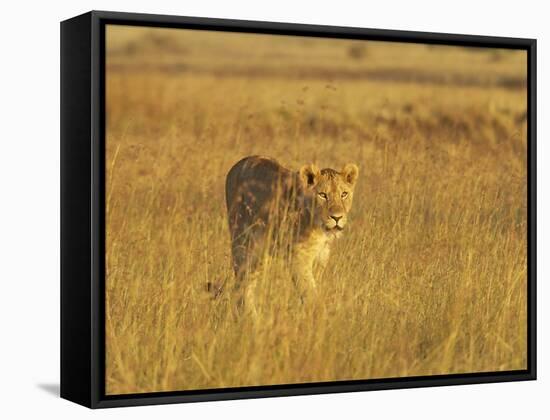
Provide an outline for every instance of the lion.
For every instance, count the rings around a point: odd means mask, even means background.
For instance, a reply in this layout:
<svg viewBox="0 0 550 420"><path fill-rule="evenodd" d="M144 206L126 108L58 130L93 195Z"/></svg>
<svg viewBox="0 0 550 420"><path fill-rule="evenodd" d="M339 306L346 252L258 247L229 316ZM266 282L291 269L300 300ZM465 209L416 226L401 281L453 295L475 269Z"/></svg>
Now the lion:
<svg viewBox="0 0 550 420"><path fill-rule="evenodd" d="M249 156L238 161L229 171L226 178L226 201L230 234L233 267L238 285L246 273L254 272L260 264L265 253L272 252L275 246L282 246L287 248L293 280L300 285L309 284L310 288L315 289L314 265L324 269L329 259L330 249L335 239L341 236L348 222L348 214L352 206L354 190L359 172L358 165L351 163L346 164L341 171L328 168L320 169L313 163L304 165L297 171L293 171L283 166L273 158L261 156ZM286 239L281 243L281 235Z"/></svg>

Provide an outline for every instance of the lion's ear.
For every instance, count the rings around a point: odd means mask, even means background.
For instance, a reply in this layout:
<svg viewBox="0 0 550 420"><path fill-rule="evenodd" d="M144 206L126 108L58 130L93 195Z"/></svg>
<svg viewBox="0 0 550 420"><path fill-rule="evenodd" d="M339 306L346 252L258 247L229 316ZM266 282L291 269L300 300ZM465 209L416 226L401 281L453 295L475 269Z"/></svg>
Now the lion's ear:
<svg viewBox="0 0 550 420"><path fill-rule="evenodd" d="M356 165L352 163L347 163L344 167L342 171L342 176L346 182L352 186L354 186L358 177L359 170L357 165Z"/></svg>
<svg viewBox="0 0 550 420"><path fill-rule="evenodd" d="M321 173L319 169L314 163L302 166L299 171L300 179L302 183L305 188L310 188L317 184L319 180Z"/></svg>

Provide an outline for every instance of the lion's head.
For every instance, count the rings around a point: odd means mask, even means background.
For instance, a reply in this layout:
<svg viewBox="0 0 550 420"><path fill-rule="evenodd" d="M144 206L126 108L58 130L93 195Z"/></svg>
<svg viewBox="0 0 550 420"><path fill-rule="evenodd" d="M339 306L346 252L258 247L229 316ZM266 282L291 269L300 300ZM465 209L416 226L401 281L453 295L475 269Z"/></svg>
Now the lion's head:
<svg viewBox="0 0 550 420"><path fill-rule="evenodd" d="M358 175L358 166L352 163L347 163L340 172L330 168L319 169L315 164L304 165L300 170L299 175L304 194L304 201L312 224L323 229L327 232L336 234L343 230L347 222L347 215L352 206L354 189Z"/></svg>

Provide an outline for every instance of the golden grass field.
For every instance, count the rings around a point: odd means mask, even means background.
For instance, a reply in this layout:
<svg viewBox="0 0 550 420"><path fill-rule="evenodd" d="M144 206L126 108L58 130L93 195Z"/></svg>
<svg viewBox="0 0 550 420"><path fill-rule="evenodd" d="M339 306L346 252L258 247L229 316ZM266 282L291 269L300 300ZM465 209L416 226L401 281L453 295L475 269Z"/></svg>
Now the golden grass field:
<svg viewBox="0 0 550 420"><path fill-rule="evenodd" d="M527 364L526 59L526 52L405 44L230 34L143 28L107 27L106 224L106 393L116 394L525 369ZM304 306L297 297L284 262L272 259L254 288L257 316L236 312L224 194L225 174L238 159L251 154L270 155L292 169L311 162L338 170L349 161L361 167L348 227L333 249L331 260L318 283L318 294ZM226 285L217 299L205 289L208 283Z"/></svg>

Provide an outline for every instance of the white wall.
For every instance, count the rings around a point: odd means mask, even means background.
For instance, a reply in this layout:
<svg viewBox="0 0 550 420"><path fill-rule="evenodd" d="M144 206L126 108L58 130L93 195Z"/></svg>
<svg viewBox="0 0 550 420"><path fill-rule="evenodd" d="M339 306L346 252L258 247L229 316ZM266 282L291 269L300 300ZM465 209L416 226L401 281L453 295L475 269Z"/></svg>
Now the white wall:
<svg viewBox="0 0 550 420"><path fill-rule="evenodd" d="M0 173L2 198L0 224L0 242L2 249L0 268L1 367L0 372L1 417L8 419L44 414L46 418L87 418L93 416L105 418L216 418L276 418L313 417L328 418L356 416L394 418L461 419L495 415L496 419L519 418L530 413L550 414L548 400L550 393L548 353L548 307L542 303L549 299L546 279L550 273L548 253L545 245L549 232L550 199L546 193L550 175L549 147L547 141L549 126L548 90L550 27L544 1L437 1L361 1L343 0L327 2L299 0L246 1L242 0L220 1L208 0L192 1L142 0L84 1L60 3L12 1L3 4L1 30L0 98L2 109L0 124ZM59 21L92 9L156 13L333 25L538 38L538 139L539 161L538 179L539 289L539 380L535 382L453 387L179 405L108 410L94 413L53 396L58 383L59 315Z"/></svg>

